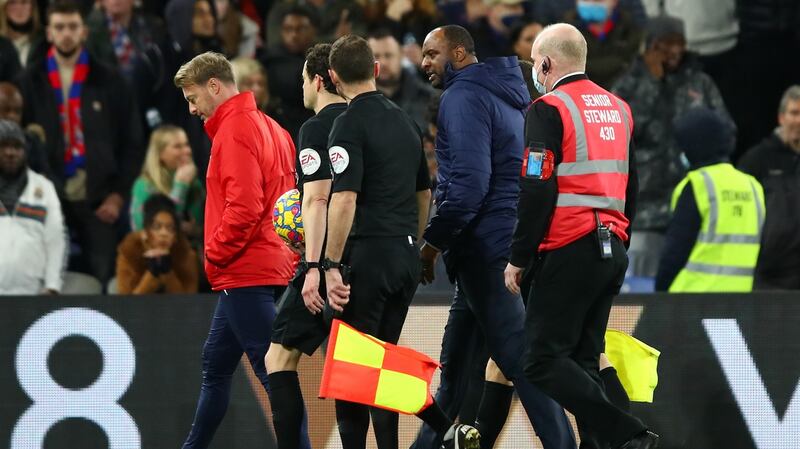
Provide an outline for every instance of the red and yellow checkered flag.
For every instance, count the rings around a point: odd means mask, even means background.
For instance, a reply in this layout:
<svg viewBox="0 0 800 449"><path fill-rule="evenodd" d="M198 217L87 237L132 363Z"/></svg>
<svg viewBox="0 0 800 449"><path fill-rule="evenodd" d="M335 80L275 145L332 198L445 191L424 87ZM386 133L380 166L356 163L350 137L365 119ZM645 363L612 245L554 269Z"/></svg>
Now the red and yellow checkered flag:
<svg viewBox="0 0 800 449"><path fill-rule="evenodd" d="M416 414L434 402L430 392L430 385L433 374L439 364L427 356L411 349L384 342L367 334L358 331L340 320L334 319L332 325L320 388L319 397L344 400L377 407L405 414Z"/></svg>

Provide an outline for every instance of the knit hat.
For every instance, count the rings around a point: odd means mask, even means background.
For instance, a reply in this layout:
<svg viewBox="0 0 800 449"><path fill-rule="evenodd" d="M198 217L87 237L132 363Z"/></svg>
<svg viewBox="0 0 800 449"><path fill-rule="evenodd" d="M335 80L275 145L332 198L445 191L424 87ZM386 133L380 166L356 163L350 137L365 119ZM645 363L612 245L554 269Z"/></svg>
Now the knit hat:
<svg viewBox="0 0 800 449"><path fill-rule="evenodd" d="M648 44L654 41L668 36L675 35L685 36L685 28L683 20L675 17L665 15L661 15L648 20L646 27L646 40Z"/></svg>
<svg viewBox="0 0 800 449"><path fill-rule="evenodd" d="M680 149L684 152L692 167L698 167L715 163L728 159L735 146L735 125L715 111L704 107L692 108L674 123L675 137Z"/></svg>
<svg viewBox="0 0 800 449"><path fill-rule="evenodd" d="M19 126L14 122L7 120L0 120L0 143L7 144L16 144L20 147L24 147L25 143L25 137L23 132Z"/></svg>

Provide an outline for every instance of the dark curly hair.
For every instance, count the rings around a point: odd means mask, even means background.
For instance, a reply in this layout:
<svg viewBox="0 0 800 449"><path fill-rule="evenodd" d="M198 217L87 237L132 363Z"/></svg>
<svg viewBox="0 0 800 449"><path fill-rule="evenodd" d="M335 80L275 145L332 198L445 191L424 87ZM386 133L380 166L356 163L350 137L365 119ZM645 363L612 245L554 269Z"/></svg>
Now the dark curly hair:
<svg viewBox="0 0 800 449"><path fill-rule="evenodd" d="M166 212L173 218L176 234L180 234L180 222L177 213L175 204L171 198L162 194L155 194L148 198L145 202L143 207L144 211L144 228L146 229L151 227L157 215L162 212Z"/></svg>
<svg viewBox="0 0 800 449"><path fill-rule="evenodd" d="M321 43L313 46L306 51L306 73L311 80L315 75L319 75L322 79L325 90L333 94L337 94L336 87L330 77L328 70L330 68L329 61L329 57L332 46L326 43Z"/></svg>

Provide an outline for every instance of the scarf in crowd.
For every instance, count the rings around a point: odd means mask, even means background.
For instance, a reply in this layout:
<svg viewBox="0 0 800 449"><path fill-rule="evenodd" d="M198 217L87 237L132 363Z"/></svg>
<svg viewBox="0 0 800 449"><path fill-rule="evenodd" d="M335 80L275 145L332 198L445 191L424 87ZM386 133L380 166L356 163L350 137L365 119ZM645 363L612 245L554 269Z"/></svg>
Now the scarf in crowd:
<svg viewBox="0 0 800 449"><path fill-rule="evenodd" d="M88 75L89 69L89 59L87 50L83 48L76 63L71 87L69 91L68 98L64 98L62 89L61 80L55 55L56 49L51 46L47 56L47 66L49 82L54 91L61 123L62 130L65 137L64 168L65 177L71 177L76 174L77 169L86 167L85 148L81 110L81 94L83 85Z"/></svg>
<svg viewBox="0 0 800 449"><path fill-rule="evenodd" d="M111 40L112 45L121 71L125 73L132 71L132 62L135 52L133 44L128 31L123 25L108 18L108 23Z"/></svg>
<svg viewBox="0 0 800 449"><path fill-rule="evenodd" d="M594 35L598 40L603 41L605 40L609 33L613 31L616 25L619 20L619 12L615 9L610 15L608 19L597 28L593 27L589 27L590 33Z"/></svg>

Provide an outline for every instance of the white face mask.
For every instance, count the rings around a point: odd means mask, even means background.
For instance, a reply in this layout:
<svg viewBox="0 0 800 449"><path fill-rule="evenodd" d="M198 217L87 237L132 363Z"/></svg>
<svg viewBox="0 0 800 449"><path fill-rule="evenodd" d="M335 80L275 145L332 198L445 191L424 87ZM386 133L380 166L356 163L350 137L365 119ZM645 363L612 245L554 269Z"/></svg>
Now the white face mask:
<svg viewBox="0 0 800 449"><path fill-rule="evenodd" d="M544 84L538 81L538 74L534 64L532 67L532 75L534 86L539 93L543 95L547 93L546 83L547 79L547 74L545 77ZM544 60L542 60L540 67L543 65Z"/></svg>

